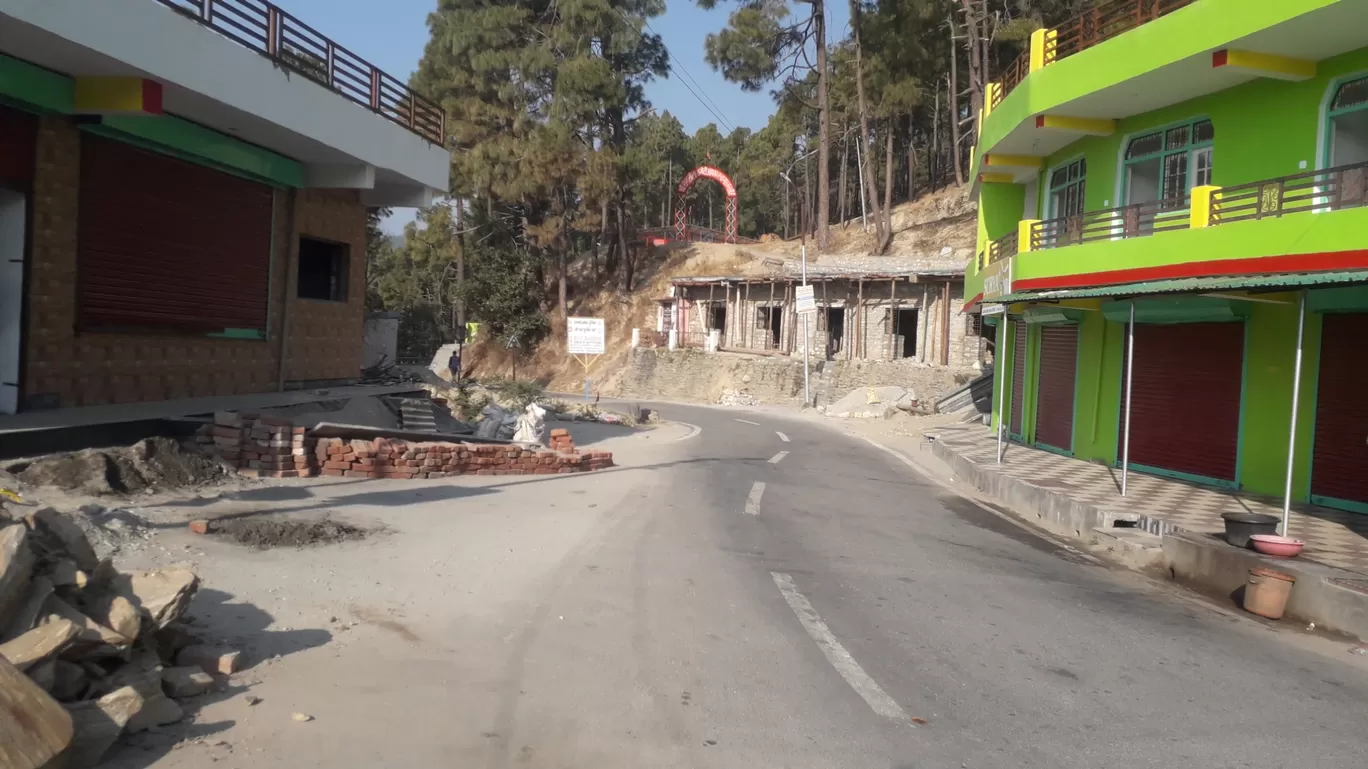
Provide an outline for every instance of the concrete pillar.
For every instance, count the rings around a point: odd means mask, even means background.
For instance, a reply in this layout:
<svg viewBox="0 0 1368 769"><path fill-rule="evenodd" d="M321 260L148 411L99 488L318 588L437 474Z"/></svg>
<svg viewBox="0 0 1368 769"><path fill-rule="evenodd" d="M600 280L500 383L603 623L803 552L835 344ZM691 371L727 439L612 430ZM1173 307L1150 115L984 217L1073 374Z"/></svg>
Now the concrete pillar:
<svg viewBox="0 0 1368 769"><path fill-rule="evenodd" d="M635 349L640 346L640 328L633 328L632 333L631 348Z"/></svg>
<svg viewBox="0 0 1368 769"><path fill-rule="evenodd" d="M717 352L720 346L721 336L721 332L718 328L709 330L705 345L705 350L708 354Z"/></svg>
<svg viewBox="0 0 1368 769"><path fill-rule="evenodd" d="M673 350L677 349L678 341L678 329L671 329L668 333L668 341L667 346L669 350Z"/></svg>

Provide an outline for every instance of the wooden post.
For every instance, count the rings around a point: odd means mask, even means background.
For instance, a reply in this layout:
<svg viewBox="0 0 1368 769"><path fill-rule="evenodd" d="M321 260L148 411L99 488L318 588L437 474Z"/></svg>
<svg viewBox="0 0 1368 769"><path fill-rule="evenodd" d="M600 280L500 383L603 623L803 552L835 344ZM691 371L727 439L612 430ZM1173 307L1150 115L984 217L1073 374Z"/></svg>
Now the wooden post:
<svg viewBox="0 0 1368 769"><path fill-rule="evenodd" d="M896 293L896 278L890 278L890 301L888 313L888 344L887 348L889 361L894 359L893 352L896 317L894 313L894 305Z"/></svg>
<svg viewBox="0 0 1368 769"><path fill-rule="evenodd" d="M950 327L950 311L951 281L947 279L944 284L942 303L942 366L948 366L950 358L949 351Z"/></svg>
<svg viewBox="0 0 1368 769"><path fill-rule="evenodd" d="M750 295L750 281L745 282L745 296L744 303L747 309L743 309L743 314L749 314L746 330L745 349L752 349L751 345L754 325L754 314L749 297Z"/></svg>
<svg viewBox="0 0 1368 769"><path fill-rule="evenodd" d="M854 346L859 358L864 359L864 354L863 348L866 332L864 326L863 278L857 281L856 331L856 337Z"/></svg>
<svg viewBox="0 0 1368 769"><path fill-rule="evenodd" d="M823 351L823 360L828 360L831 350L831 330L829 320L829 310L827 285L828 281L824 280L822 284L823 289L822 294L822 306L819 312L819 319L823 322L817 327L824 328L826 335L826 341Z"/></svg>
<svg viewBox="0 0 1368 769"><path fill-rule="evenodd" d="M712 329L712 322L715 284L709 283L709 295L707 311L704 321L705 330L710 333Z"/></svg>
<svg viewBox="0 0 1368 769"><path fill-rule="evenodd" d="M774 302L775 280L770 280L770 293L766 315L767 320L766 331L767 336L772 333L769 327L772 323L772 316L775 309ZM780 344L782 340L782 333L783 329L782 318L783 314L781 309L779 315L781 322L780 335L780 339L774 341L774 348L776 352L780 350Z"/></svg>
<svg viewBox="0 0 1368 769"><path fill-rule="evenodd" d="M730 282L726 282L725 287L724 304L726 308L726 313L727 317L723 329L723 341L719 344L730 347L730 331L735 326L736 320L734 312L731 306L730 286Z"/></svg>
<svg viewBox="0 0 1368 769"><path fill-rule="evenodd" d="M930 340L929 328L930 318L930 309L929 286L923 282L922 287L923 299L919 311L919 333L921 337L919 352L919 360L924 363L929 362L930 354L928 347Z"/></svg>

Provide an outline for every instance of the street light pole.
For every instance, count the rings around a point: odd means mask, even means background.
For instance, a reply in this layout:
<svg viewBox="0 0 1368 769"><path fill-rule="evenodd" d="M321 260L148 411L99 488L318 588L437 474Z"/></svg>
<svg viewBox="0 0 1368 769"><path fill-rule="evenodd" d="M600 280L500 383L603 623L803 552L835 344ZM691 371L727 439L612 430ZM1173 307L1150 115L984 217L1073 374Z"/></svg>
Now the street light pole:
<svg viewBox="0 0 1368 769"><path fill-rule="evenodd" d="M809 325L807 313L797 313L802 316L803 344L803 365L804 401L807 406L813 406L810 390L809 357ZM803 288L808 286L807 278L806 241L808 206L804 205L800 217L800 232L801 279ZM786 171L779 175L792 188L792 182ZM795 163L804 158L800 158L789 166L790 171Z"/></svg>

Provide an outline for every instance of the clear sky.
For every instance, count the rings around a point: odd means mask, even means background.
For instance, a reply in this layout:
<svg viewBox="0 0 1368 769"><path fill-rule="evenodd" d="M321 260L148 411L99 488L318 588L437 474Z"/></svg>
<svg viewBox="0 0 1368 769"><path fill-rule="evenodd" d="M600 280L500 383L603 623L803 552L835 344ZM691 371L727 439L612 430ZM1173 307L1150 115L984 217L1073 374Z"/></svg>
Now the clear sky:
<svg viewBox="0 0 1368 769"><path fill-rule="evenodd" d="M437 6L434 0L273 0L278 6L397 78L406 79L416 67L427 40L426 16ZM704 39L725 26L731 6L724 0L712 11L701 10L693 0L669 0L666 14L651 21L652 28L661 35L673 58L673 66L689 73L716 106L721 118L733 127L763 128L775 108L769 92L749 93L725 80L704 61ZM712 121L726 134L727 129L687 89L694 84L680 72L650 85L646 94L656 109L671 111L690 133ZM848 4L837 2L829 4L828 40L842 39L848 24ZM411 218L411 212L400 212L387 223L387 229L397 230Z"/></svg>

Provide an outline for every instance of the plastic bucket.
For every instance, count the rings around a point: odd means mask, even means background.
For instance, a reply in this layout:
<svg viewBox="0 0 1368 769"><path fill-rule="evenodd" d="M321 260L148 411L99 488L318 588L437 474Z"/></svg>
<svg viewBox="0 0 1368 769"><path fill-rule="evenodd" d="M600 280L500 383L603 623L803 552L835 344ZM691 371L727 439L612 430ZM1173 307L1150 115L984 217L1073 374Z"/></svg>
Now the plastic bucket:
<svg viewBox="0 0 1368 769"><path fill-rule="evenodd" d="M1265 567L1250 569L1242 606L1246 611L1271 619L1280 619L1283 615L1293 587L1296 580L1294 576Z"/></svg>

